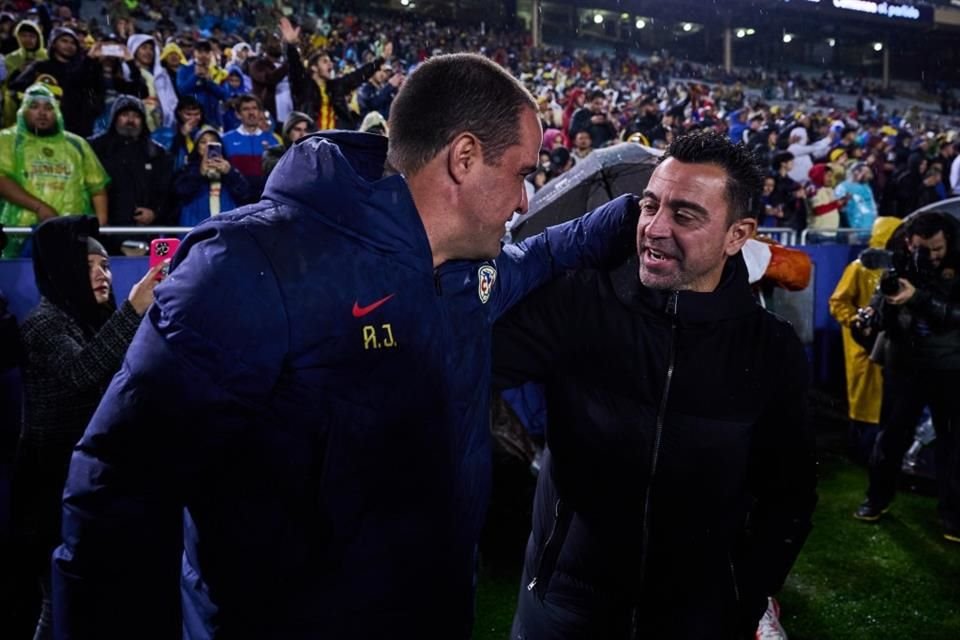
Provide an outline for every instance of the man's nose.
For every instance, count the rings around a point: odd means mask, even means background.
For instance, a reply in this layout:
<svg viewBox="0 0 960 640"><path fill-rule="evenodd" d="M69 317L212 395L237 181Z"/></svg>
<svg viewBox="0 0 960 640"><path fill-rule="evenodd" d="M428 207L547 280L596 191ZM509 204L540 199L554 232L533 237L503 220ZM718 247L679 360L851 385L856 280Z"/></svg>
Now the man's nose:
<svg viewBox="0 0 960 640"><path fill-rule="evenodd" d="M648 223L645 229L645 235L653 237L668 237L671 233L668 213L661 207Z"/></svg>
<svg viewBox="0 0 960 640"><path fill-rule="evenodd" d="M529 206L527 195L526 188L525 184L521 186L521 198L520 207L516 210L521 214L525 214L528 210L528 204Z"/></svg>

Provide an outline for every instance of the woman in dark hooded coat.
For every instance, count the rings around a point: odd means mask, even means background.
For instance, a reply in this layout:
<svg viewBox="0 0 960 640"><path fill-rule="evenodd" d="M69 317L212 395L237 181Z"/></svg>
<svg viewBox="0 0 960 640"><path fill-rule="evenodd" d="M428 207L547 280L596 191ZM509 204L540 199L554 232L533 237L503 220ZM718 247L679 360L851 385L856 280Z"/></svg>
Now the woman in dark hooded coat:
<svg viewBox="0 0 960 640"><path fill-rule="evenodd" d="M21 328L25 358L22 367L24 401L22 426L13 476L13 515L15 536L32 579L39 579L43 592L43 603L35 639L52 637L50 626L50 555L60 540L61 498L73 447L84 431L113 375L119 370L126 351L152 298L159 266L152 269L132 289L127 299L118 307L114 299L108 254L96 238L99 222L89 215L52 218L39 226L34 235L33 263L37 287L41 295L40 304L29 313Z"/></svg>

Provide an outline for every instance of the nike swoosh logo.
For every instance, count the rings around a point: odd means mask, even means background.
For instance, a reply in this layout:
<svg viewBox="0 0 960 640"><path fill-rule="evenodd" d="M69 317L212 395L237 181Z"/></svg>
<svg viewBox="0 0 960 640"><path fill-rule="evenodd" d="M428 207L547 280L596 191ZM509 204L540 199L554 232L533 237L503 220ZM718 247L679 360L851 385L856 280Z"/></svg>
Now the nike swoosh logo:
<svg viewBox="0 0 960 640"><path fill-rule="evenodd" d="M355 301L352 311L353 318L360 318L372 312L394 297L395 294L391 294L364 307L360 307L357 301Z"/></svg>

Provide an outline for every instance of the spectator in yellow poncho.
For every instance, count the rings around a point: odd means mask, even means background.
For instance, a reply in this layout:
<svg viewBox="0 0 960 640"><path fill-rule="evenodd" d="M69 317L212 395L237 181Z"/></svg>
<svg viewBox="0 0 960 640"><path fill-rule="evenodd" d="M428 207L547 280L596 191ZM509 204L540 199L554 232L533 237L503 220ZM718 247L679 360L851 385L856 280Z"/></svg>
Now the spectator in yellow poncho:
<svg viewBox="0 0 960 640"><path fill-rule="evenodd" d="M107 200L106 187L110 179L85 139L64 130L63 118L53 92L45 84L34 84L28 88L17 114L17 125L0 131L0 197L4 202L0 211L0 222L8 226L31 226L58 215L81 214L96 215L102 226L107 223ZM24 242L22 238L15 238L6 247L2 257L18 257L21 253Z"/></svg>

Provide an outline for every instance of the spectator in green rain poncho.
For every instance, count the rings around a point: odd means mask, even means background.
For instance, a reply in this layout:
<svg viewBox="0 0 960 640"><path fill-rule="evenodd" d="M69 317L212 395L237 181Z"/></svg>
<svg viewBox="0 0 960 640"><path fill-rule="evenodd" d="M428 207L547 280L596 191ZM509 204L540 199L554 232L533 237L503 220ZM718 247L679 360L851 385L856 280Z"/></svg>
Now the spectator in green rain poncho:
<svg viewBox="0 0 960 640"><path fill-rule="evenodd" d="M81 214L96 215L101 225L107 224L107 186L109 179L96 155L84 139L64 130L63 119L55 96L46 85L36 84L28 88L17 114L17 125L0 130L0 197L5 201L0 210L0 222L7 226L31 226L58 215ZM16 257L22 254L24 240L15 237L3 251L3 257Z"/></svg>

